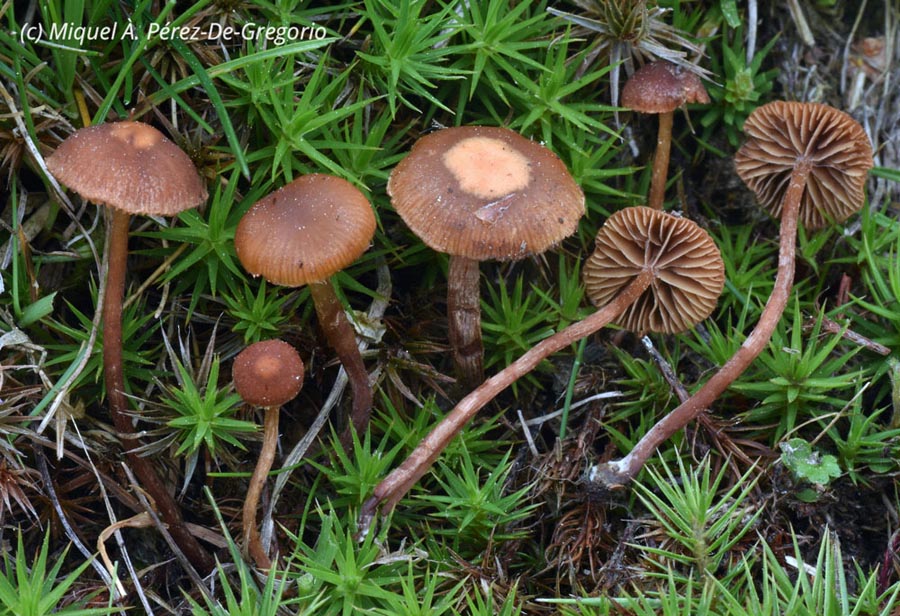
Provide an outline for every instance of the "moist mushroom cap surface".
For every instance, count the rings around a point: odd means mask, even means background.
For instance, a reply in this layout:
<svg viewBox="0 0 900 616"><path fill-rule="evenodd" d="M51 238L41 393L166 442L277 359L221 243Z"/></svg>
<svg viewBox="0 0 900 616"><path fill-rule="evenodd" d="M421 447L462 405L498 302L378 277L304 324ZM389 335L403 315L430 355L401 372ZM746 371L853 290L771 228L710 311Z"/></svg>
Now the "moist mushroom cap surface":
<svg viewBox="0 0 900 616"><path fill-rule="evenodd" d="M609 302L643 270L652 270L655 276L650 286L614 323L637 333L653 332L676 333L686 330L707 317L715 307L724 284L724 267L719 250L708 234L694 222L665 212L642 206L627 208L614 213L598 232L595 250L584 266L583 275L588 296L596 306L601 307Z"/></svg>
<svg viewBox="0 0 900 616"><path fill-rule="evenodd" d="M265 407L280 406L295 398L302 387L304 375L304 365L295 348L284 341L275 339L254 343L243 350L236 357L233 364L232 375L237 392L246 403Z"/></svg>
<svg viewBox="0 0 900 616"><path fill-rule="evenodd" d="M397 165L391 174L387 189L396 210L411 229L426 244L437 251L478 260L494 259L511 260L542 252L574 232L584 211L584 195L559 158L548 149L510 130L496 127L465 126L439 130L422 137L413 146L409 155Z"/></svg>
<svg viewBox="0 0 900 616"><path fill-rule="evenodd" d="M322 174L312 174L298 178L254 204L239 222L235 235L235 250L244 268L254 276L261 275L270 282L285 286L296 286L323 281L352 263L367 249L374 234L376 222L370 203L362 193L350 183L338 177Z"/></svg>
<svg viewBox="0 0 900 616"><path fill-rule="evenodd" d="M748 139L735 155L736 172L756 194L759 202L773 217L780 218L783 199L794 167L801 163L810 165L810 171L800 204L799 219L808 230L843 221L864 206L866 175L873 165L872 147L864 130L851 116L825 104L776 101L757 108L745 121L744 130Z"/></svg>
<svg viewBox="0 0 900 616"><path fill-rule="evenodd" d="M152 126L139 122L124 121L96 125L80 129L64 140L46 162L49 170L59 181L91 202L116 208L134 214L171 216L203 203L207 197L206 187L187 154Z"/></svg>
<svg viewBox="0 0 900 616"><path fill-rule="evenodd" d="M622 105L635 111L656 114L670 112L687 103L709 103L710 99L698 75L679 65L663 60L659 60L645 65L636 71L623 87L621 98Z"/></svg>

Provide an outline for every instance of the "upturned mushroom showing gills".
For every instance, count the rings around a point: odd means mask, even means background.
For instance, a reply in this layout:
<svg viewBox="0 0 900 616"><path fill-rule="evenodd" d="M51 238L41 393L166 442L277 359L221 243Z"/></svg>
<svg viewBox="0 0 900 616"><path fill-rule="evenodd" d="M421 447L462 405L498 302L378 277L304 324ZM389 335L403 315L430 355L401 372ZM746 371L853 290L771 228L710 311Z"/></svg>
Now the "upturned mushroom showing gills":
<svg viewBox="0 0 900 616"><path fill-rule="evenodd" d="M252 344L237 355L233 363L232 374L236 391L245 402L265 409L263 442L255 469L249 484L243 508L243 527L244 547L260 568L269 569L272 563L267 550L262 543L256 521L256 510L267 475L273 464L277 447L280 407L295 398L302 387L304 375L304 365L296 350L289 344L280 340L268 340Z"/></svg>
<svg viewBox="0 0 900 616"><path fill-rule="evenodd" d="M368 247L373 237L376 223L372 207L364 195L350 183L338 177L322 174L312 174L298 178L254 204L240 220L235 235L236 253L244 268L252 275L261 276L275 284L291 287L308 285L321 327L329 343L334 349L347 373L353 394L351 424L360 435L366 428L370 414L373 396L366 369L358 348L355 333L333 288L330 277L354 262Z"/></svg>
<svg viewBox="0 0 900 616"><path fill-rule="evenodd" d="M659 60L646 65L634 73L624 86L622 93L622 106L642 113L659 115L658 136L652 172L648 206L655 209L662 209L669 164L671 147L671 136L675 109L689 103L709 103L710 99L698 75L681 66L665 60Z"/></svg>
<svg viewBox="0 0 900 616"><path fill-rule="evenodd" d="M111 418L122 440L129 462L142 486L152 497L173 538L195 566L208 570L214 562L185 526L178 505L148 459L135 453L140 444L127 411L122 354L122 309L127 262L129 221L132 214L171 216L202 204L207 198L206 188L188 156L154 127L138 122L125 121L82 128L68 137L47 160L47 167L57 180L90 201L107 207L110 219L108 235L107 281L103 308L103 357L105 380Z"/></svg>
<svg viewBox="0 0 900 616"><path fill-rule="evenodd" d="M574 232L585 208L583 193L558 157L546 148L508 129L493 127L467 126L439 130L420 138L414 145L410 153L392 172L387 187L393 206L413 232L433 249L450 255L447 296L449 338L457 373L465 385L475 386L483 380L483 349L481 335L479 260L515 260L543 252Z"/></svg>
<svg viewBox="0 0 900 616"><path fill-rule="evenodd" d="M692 221L646 207L633 207L614 213L598 232L595 251L585 267L585 284L592 299L601 305L597 312L543 340L503 370L489 379L462 400L419 444L405 461L376 486L373 495L363 506L360 516L360 529L368 529L379 505L383 503L386 509L392 509L407 491L422 477L437 457L474 414L504 389L534 368L546 357L618 319L622 325L644 331L677 332L685 329L705 318L711 313L724 284L724 266L718 249L707 233Z"/></svg>
<svg viewBox="0 0 900 616"><path fill-rule="evenodd" d="M774 287L756 326L735 354L693 395L653 426L625 458L592 468L589 479L600 489L623 486L633 479L658 446L710 405L750 364L768 343L788 301L794 276L795 248L798 220L811 229L842 221L864 205L866 175L873 165L871 145L862 127L849 115L823 104L778 101L762 106L751 114L743 126L748 139L735 157L738 174L756 194L764 208L781 220L778 267Z"/></svg>
<svg viewBox="0 0 900 616"><path fill-rule="evenodd" d="M715 307L724 285L724 267L719 250L704 230L689 220L671 215L661 216L656 209L632 206L613 215L596 238L596 249L584 266L583 275L587 295L596 306L603 307L610 303L634 280L646 272L653 272L647 289L612 322L632 332L679 333L687 330L707 317Z"/></svg>

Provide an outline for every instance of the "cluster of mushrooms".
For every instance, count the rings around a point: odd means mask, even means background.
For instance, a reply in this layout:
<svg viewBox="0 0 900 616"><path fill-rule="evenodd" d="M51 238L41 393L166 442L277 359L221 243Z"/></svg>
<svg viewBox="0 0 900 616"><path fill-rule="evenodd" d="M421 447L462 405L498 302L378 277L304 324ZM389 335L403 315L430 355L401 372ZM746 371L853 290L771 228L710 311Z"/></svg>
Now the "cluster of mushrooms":
<svg viewBox="0 0 900 616"><path fill-rule="evenodd" d="M696 75L667 62L652 62L637 72L623 90L622 103L640 112L661 114L648 204L615 212L598 231L595 250L583 267L585 289L598 311L544 340L497 374L484 381L479 299L479 261L520 259L543 252L574 232L584 211L584 195L559 158L545 147L504 128L467 126L437 130L420 138L392 173L386 189L397 212L423 243L450 256L447 291L449 338L459 381L472 389L397 468L378 485L360 513L360 531L366 533L379 506L389 511L425 472L469 419L495 396L551 354L611 323L638 333L679 333L711 315L726 280L721 255L707 232L691 220L663 211L673 111L686 103L709 100ZM792 285L797 222L811 229L840 222L862 207L867 173L872 166L872 149L863 129L849 115L822 104L777 101L758 108L744 124L747 141L736 155L736 169L766 210L781 221L777 281L757 325L737 352L698 391L656 424L623 459L590 468L588 480L609 490L628 484L657 446L709 406L762 351L783 311ZM103 359L110 414L138 481L153 500L175 543L195 566L208 571L213 560L187 527L177 503L149 460L137 454L141 444L128 405L122 365L122 314L129 220L132 214L171 216L206 202L207 190L187 155L152 126L127 120L77 130L47 159L47 167L58 180L88 200L109 208L106 286L103 302ZM349 182L328 174L302 176L254 204L239 223L234 245L242 265L251 274L286 287L309 286L321 329L346 370L352 389L352 410L345 435L366 430L373 400L371 384L351 325L329 278L355 261L370 245L377 224L369 200ZM244 549L261 568L271 567L270 548L262 544L255 520L259 497L276 454L279 408L297 396L303 384L304 365L295 348L281 340L253 343L235 358L232 371L235 387L246 403L265 409L263 446L247 492L243 513Z"/></svg>

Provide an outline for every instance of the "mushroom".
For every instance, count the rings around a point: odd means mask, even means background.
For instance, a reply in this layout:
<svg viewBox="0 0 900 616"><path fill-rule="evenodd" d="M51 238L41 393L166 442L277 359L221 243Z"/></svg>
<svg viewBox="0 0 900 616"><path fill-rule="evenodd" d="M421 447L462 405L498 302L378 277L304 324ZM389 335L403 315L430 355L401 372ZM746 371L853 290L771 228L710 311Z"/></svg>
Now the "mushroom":
<svg viewBox="0 0 900 616"><path fill-rule="evenodd" d="M639 333L653 332L670 334L683 332L709 316L716 305L724 284L724 266L719 250L705 231L690 220L669 214L662 216L660 211L647 207L630 207L615 213L606 223L596 239L596 249L586 262L583 271L586 293L594 305L601 307L611 303L636 277L649 270L653 275L646 290L612 322L628 330Z"/></svg>
<svg viewBox="0 0 900 616"><path fill-rule="evenodd" d="M601 489L623 486L633 479L656 448L710 405L750 364L768 343L788 301L794 276L795 248L798 220L811 229L842 221L864 205L866 176L873 163L871 145L862 127L849 115L824 104L776 101L757 108L743 124L748 138L735 157L738 174L756 193L761 205L781 221L778 268L773 290L754 329L734 355L693 395L654 425L625 457L590 469L589 479Z"/></svg>
<svg viewBox="0 0 900 616"><path fill-rule="evenodd" d="M362 193L346 180L325 174L312 174L300 177L255 203L240 220L235 233L235 250L244 268L255 277L261 275L270 282L289 287L308 285L322 330L346 370L353 393L351 424L361 434L368 423L373 397L368 375L357 345L355 333L333 288L330 277L355 261L368 247L373 237L376 223L370 203Z"/></svg>
<svg viewBox="0 0 900 616"><path fill-rule="evenodd" d="M178 506L149 460L135 453L141 446L127 412L122 355L122 307L127 263L129 222L132 214L172 216L203 203L207 197L206 188L188 156L154 127L138 122L124 121L93 126L80 129L64 140L47 160L47 167L56 179L88 200L107 207L110 217L108 236L107 281L103 306L103 363L110 414L136 476L153 500L175 541L194 565L206 571L214 562L186 527Z"/></svg>
<svg viewBox="0 0 900 616"><path fill-rule="evenodd" d="M295 398L302 387L304 375L304 365L295 348L284 341L275 339L254 343L238 354L233 363L232 374L236 391L245 402L265 409L263 442L255 469L249 484L243 508L243 535L245 548L260 568L269 569L272 563L265 548L262 544L256 521L256 510L267 475L274 461L277 445L280 407Z"/></svg>
<svg viewBox="0 0 900 616"><path fill-rule="evenodd" d="M483 351L480 320L479 261L490 259L515 260L543 252L574 232L584 211L584 195L558 157L546 148L508 129L495 127L467 126L439 130L418 139L409 154L391 173L387 188L395 209L414 233L433 249L450 255L447 296L450 342L457 372L465 384L476 385L483 380Z"/></svg>
<svg viewBox="0 0 900 616"><path fill-rule="evenodd" d="M665 60L659 60L647 64L635 72L625 85L622 92L622 106L646 114L659 114L658 140L654 160L648 206L655 209L662 209L670 156L672 127L675 110L687 103L709 103L710 99L698 75L682 66Z"/></svg>
<svg viewBox="0 0 900 616"><path fill-rule="evenodd" d="M646 207L632 207L614 213L599 231L595 251L585 266L585 282L592 300L602 305L597 312L543 340L503 370L486 381L463 399L417 446L407 459L376 486L372 497L364 503L360 516L360 529L367 530L379 505L383 502L388 510L421 478L450 441L478 411L504 389L534 368L549 355L593 333L617 318L622 325L645 331L674 332L681 331L707 317L713 309L724 284L724 266L717 247L707 233L692 221ZM612 283L599 282L606 276Z"/></svg>

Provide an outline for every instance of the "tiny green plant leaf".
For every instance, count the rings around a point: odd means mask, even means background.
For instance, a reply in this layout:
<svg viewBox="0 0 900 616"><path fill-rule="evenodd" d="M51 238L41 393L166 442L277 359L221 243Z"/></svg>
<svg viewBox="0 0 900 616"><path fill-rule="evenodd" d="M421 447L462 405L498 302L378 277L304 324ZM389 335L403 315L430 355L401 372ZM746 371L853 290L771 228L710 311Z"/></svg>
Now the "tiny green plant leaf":
<svg viewBox="0 0 900 616"><path fill-rule="evenodd" d="M842 474L836 457L829 454L822 455L818 451L813 449L811 444L802 438L793 438L779 444L781 451L781 461L792 472L796 478L804 480L819 486L825 486Z"/></svg>

